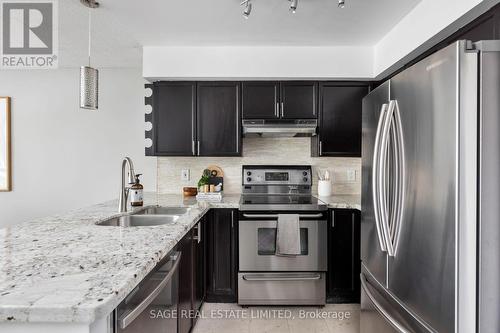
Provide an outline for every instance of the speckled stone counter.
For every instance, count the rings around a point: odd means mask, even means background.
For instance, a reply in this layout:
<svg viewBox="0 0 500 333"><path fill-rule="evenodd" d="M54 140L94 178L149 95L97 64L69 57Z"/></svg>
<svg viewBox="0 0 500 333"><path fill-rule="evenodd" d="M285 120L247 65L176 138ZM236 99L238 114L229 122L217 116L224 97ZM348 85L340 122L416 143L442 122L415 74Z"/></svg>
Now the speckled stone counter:
<svg viewBox="0 0 500 333"><path fill-rule="evenodd" d="M73 211L69 213L40 219L6 228L0 229L0 322L31 323L35 322L64 323L91 323L109 314L136 286L174 247L210 208L239 208L240 195L225 195L221 203L199 203L194 199L185 200L181 195L165 195L147 194L145 198L145 206L157 205L162 206L191 206L191 210L174 222L166 225L146 227L135 227L97 226L98 222L121 214L117 213L117 201L112 201ZM320 199L328 204L332 208L347 208L360 209L360 196L334 196Z"/></svg>
<svg viewBox="0 0 500 333"><path fill-rule="evenodd" d="M155 267L210 208L238 208L239 195L226 195L221 203L198 203L194 200L183 200L182 196L174 195L157 195L147 194L145 200L145 205L178 206L193 206L190 211L171 224L151 227L132 227L99 226L95 223L121 214L117 214L117 202L113 201L70 212L70 213L41 219L0 229L0 321L23 322L63 322L92 323L98 318L108 315L143 278Z"/></svg>
<svg viewBox="0 0 500 333"><path fill-rule="evenodd" d="M327 204L329 208L344 209L354 209L361 210L361 195L336 195L332 196L324 197L317 196L318 199Z"/></svg>

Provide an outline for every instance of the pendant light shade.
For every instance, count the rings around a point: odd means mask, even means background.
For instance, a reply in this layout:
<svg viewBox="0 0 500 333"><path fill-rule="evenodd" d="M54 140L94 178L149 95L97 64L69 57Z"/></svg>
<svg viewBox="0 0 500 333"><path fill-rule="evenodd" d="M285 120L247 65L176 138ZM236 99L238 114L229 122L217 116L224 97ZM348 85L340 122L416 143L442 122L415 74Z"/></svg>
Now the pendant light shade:
<svg viewBox="0 0 500 333"><path fill-rule="evenodd" d="M89 29L88 34L88 66L81 66L80 71L80 108L92 110L98 110L98 88L99 74L97 69L91 67L90 63L91 49L91 10L94 8L98 8L99 4L94 0L81 0L81 3L85 6L89 8L89 21L88 25Z"/></svg>
<svg viewBox="0 0 500 333"><path fill-rule="evenodd" d="M82 66L80 69L80 108L94 110L98 110L98 70L94 68L87 66Z"/></svg>

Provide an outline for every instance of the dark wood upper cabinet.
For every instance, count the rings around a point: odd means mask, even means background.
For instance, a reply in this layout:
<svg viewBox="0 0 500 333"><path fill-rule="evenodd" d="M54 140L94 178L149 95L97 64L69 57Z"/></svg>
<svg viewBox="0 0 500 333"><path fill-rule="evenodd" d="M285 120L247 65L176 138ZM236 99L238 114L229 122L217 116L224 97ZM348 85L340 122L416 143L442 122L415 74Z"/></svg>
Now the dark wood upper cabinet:
<svg viewBox="0 0 500 333"><path fill-rule="evenodd" d="M285 119L312 119L317 118L317 91L318 86L317 82L297 82L292 81L288 82L281 82L281 117Z"/></svg>
<svg viewBox="0 0 500 333"><path fill-rule="evenodd" d="M237 260L238 256L237 247L238 231L236 210L230 209L213 209L209 218L206 222L206 231L207 271L206 298L207 302L222 302L233 303L237 301Z"/></svg>
<svg viewBox="0 0 500 333"><path fill-rule="evenodd" d="M271 82L264 81L266 82L242 82L242 113L244 119L274 119L279 118L279 82L269 81Z"/></svg>
<svg viewBox="0 0 500 333"><path fill-rule="evenodd" d="M332 83L320 83L319 110L319 132L316 138L313 139L313 153L316 149L316 156L360 157L361 155L362 106L362 99L369 93L368 84L360 84L344 85L332 82Z"/></svg>
<svg viewBox="0 0 500 333"><path fill-rule="evenodd" d="M342 209L330 210L330 221L328 231L328 261L327 284L327 301L330 303L360 303L360 272L361 268L360 249L360 212L356 210Z"/></svg>
<svg viewBox="0 0 500 333"><path fill-rule="evenodd" d="M195 99L196 93L196 83L190 82L159 82L154 84L153 101L153 149L154 155L161 156L185 156L194 155L193 143L195 139L195 130L194 126L196 109Z"/></svg>
<svg viewBox="0 0 500 333"><path fill-rule="evenodd" d="M197 86L197 147L199 156L237 156L241 155L241 133L240 110L240 84L237 82L199 82Z"/></svg>

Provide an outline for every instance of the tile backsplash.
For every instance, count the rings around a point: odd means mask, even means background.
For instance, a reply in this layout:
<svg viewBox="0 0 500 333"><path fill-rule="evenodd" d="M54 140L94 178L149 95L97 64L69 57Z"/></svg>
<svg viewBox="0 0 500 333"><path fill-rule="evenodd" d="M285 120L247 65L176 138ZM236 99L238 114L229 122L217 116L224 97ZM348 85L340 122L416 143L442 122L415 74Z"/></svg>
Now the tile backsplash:
<svg viewBox="0 0 500 333"><path fill-rule="evenodd" d="M313 174L316 175L316 169L328 170L333 177L333 194L361 194L361 158L340 158L332 157L312 158L310 151L310 138L243 138L243 157L157 157L157 184L159 193L174 194L181 193L184 186L196 186L203 170L210 165L218 165L224 172L224 193L241 193L241 165L268 165L311 165L313 169ZM183 169L190 169L190 181L181 181L181 173ZM355 170L356 176L355 181L348 181L347 170ZM317 177L314 177L313 186L313 192L317 193Z"/></svg>

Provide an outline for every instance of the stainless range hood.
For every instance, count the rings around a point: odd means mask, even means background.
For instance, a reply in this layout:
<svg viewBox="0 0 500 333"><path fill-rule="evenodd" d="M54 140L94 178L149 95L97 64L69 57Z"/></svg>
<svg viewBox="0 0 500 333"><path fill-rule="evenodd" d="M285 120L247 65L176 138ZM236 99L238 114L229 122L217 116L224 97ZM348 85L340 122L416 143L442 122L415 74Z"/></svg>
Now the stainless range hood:
<svg viewBox="0 0 500 333"><path fill-rule="evenodd" d="M267 119L250 120L243 120L243 135L247 137L251 136L272 137L310 137L316 135L317 123L317 119L296 120L298 119L289 120L281 119L265 120Z"/></svg>

